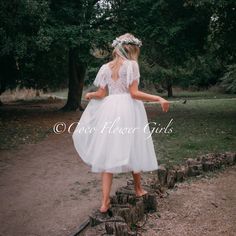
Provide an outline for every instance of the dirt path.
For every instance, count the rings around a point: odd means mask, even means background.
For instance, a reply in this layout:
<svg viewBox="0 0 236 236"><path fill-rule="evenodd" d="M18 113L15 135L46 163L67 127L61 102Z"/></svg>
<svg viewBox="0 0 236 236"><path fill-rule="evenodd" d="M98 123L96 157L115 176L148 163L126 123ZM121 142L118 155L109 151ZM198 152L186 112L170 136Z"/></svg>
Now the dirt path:
<svg viewBox="0 0 236 236"><path fill-rule="evenodd" d="M169 191L170 193L167 198L158 199L158 214L154 214L150 215L142 233L143 236L193 236L205 235L208 236L232 236L236 235L236 174L236 166L227 168L224 172L219 173L211 178L207 179L206 178L192 181L191 183L185 182L178 185L177 189Z"/></svg>
<svg viewBox="0 0 236 236"><path fill-rule="evenodd" d="M0 217L0 235L9 236L29 236L33 235L46 236L53 236L68 235L76 229L87 216L93 208L99 207L101 194L100 187L101 182L99 174L91 173L90 168L86 165L78 158L73 146L71 135L68 134L63 136L57 135L51 136L43 141L36 144L25 144L21 150L14 150L1 152L2 157L1 160L2 168L0 176L0 200L1 204ZM126 175L117 174L114 179L113 194L117 187L126 183Z"/></svg>

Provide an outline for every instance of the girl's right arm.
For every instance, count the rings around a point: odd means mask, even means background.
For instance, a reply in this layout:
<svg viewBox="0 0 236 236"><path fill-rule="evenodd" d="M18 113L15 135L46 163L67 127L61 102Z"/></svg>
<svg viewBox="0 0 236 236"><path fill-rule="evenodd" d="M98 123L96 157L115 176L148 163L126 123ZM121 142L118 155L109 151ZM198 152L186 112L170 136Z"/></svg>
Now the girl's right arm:
<svg viewBox="0 0 236 236"><path fill-rule="evenodd" d="M138 81L136 80L135 79L129 87L129 91L132 97L133 98L138 100L154 102L160 102L163 111L166 112L169 110L169 102L163 98L162 97L150 94L140 91L139 92L138 85Z"/></svg>
<svg viewBox="0 0 236 236"><path fill-rule="evenodd" d="M99 87L99 88L98 90L94 92L90 92L86 93L85 98L85 99L89 100L94 98L95 99L100 99L104 98L107 94L107 92L106 88Z"/></svg>

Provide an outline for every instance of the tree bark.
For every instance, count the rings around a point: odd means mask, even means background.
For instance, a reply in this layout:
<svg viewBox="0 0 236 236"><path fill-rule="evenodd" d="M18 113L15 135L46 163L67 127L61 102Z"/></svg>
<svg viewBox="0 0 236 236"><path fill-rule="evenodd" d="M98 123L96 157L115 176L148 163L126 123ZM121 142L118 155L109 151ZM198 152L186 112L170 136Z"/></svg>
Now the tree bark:
<svg viewBox="0 0 236 236"><path fill-rule="evenodd" d="M170 78L168 78L167 81L167 87L168 97L173 97L172 83L172 79Z"/></svg>
<svg viewBox="0 0 236 236"><path fill-rule="evenodd" d="M65 105L61 110L66 111L75 111L79 108L80 111L83 111L84 109L81 104L81 99L83 90L85 73L86 73L86 68L87 68L86 64L79 59L77 59L78 51L77 49L69 49L69 84L68 89L69 87L68 94L67 102Z"/></svg>
<svg viewBox="0 0 236 236"><path fill-rule="evenodd" d="M16 88L17 84L17 80L19 79L19 70L17 69L16 62L13 56L11 55L0 56L0 95L6 91L8 89L12 90L12 89ZM0 106L4 105L3 104L1 100L0 101Z"/></svg>

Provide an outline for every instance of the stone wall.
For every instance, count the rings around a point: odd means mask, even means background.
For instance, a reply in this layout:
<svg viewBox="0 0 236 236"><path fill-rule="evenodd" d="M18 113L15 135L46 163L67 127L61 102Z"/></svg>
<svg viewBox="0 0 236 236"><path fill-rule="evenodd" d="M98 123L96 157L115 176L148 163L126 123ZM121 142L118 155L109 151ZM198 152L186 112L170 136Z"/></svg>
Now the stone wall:
<svg viewBox="0 0 236 236"><path fill-rule="evenodd" d="M197 176L209 171L213 171L236 163L236 152L226 152L224 153L211 153L200 156L195 159L188 159L184 164L171 167L173 168L168 168L164 165L159 165L159 169L157 171L157 176L150 180L144 187L149 193L142 197L136 197L134 191L133 180L128 180L127 185L118 189L113 197L111 195L111 207L109 212L105 214L100 213L98 209L92 211L90 215L89 226L87 230L82 234L88 236L112 235L117 236L127 236L136 235L135 230L132 230L137 223L144 218L145 214L149 212L155 212L157 209L157 195L163 194L167 188L173 188L177 182L183 181L189 177Z"/></svg>

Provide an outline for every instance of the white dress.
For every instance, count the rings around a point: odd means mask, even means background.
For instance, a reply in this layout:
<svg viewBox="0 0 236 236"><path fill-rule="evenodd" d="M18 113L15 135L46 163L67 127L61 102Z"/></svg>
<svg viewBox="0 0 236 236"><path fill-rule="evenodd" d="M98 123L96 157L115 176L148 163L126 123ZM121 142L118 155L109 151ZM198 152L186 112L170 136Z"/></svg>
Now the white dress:
<svg viewBox="0 0 236 236"><path fill-rule="evenodd" d="M99 70L93 83L95 86L104 88L108 85L108 95L101 99L91 99L83 113L73 133L72 137L75 148L82 160L91 167L91 172L104 172L117 173L134 171L136 173L143 171L152 171L158 169L158 165L153 143L148 124L147 114L142 101L134 99L130 95L128 87L136 79L139 84L140 76L139 67L137 62L133 60L125 60L119 70L119 77L116 81L112 79L112 71L108 64L103 64Z"/></svg>

